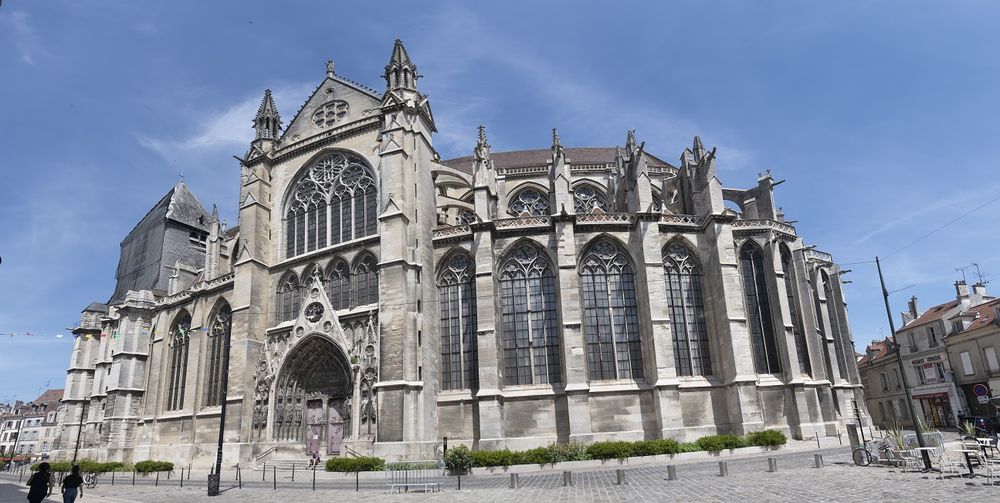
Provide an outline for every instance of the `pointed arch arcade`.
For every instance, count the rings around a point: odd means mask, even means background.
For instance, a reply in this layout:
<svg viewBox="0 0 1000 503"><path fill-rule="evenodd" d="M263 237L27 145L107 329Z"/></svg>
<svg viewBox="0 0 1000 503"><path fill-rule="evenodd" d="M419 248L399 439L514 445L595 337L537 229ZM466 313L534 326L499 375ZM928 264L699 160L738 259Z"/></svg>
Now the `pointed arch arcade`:
<svg viewBox="0 0 1000 503"><path fill-rule="evenodd" d="M333 151L312 162L291 186L285 205L284 217L285 235L285 256L289 258L331 245L376 234L377 230L377 183L374 172L361 156L347 151Z"/></svg>

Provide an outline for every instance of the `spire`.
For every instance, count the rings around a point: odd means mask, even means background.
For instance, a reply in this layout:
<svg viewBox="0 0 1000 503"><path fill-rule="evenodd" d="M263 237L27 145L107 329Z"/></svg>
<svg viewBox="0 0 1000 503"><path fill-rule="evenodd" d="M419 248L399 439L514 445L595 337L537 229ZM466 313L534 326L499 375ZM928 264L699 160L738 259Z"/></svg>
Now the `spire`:
<svg viewBox="0 0 1000 503"><path fill-rule="evenodd" d="M699 136L695 136L693 142L692 152L695 156L695 160L700 160L705 154L705 150L701 140Z"/></svg>
<svg viewBox="0 0 1000 503"><path fill-rule="evenodd" d="M280 116L274 103L270 89L266 89L264 96L254 120L254 127L256 134L256 139L277 139L281 128L281 121Z"/></svg>
<svg viewBox="0 0 1000 503"><path fill-rule="evenodd" d="M384 77L387 83L387 89L400 89L416 90L416 82L419 77L416 67L411 61L401 40L397 39L395 43L389 63L385 67Z"/></svg>
<svg viewBox="0 0 1000 503"><path fill-rule="evenodd" d="M565 154L564 149L560 142L560 140L557 129L553 127L552 131L553 143L551 148L552 152L553 162L556 162L561 159L564 160L565 158Z"/></svg>
<svg viewBox="0 0 1000 503"><path fill-rule="evenodd" d="M474 153L476 161L487 161L487 167L491 167L490 156L490 146L487 141L484 125L480 125L478 128L478 138L476 147Z"/></svg>

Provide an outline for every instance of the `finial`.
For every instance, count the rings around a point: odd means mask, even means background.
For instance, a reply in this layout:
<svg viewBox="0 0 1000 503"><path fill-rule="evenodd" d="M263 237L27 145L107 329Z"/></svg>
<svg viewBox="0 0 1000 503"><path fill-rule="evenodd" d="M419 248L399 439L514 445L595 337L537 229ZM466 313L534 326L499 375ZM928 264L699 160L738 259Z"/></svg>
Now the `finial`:
<svg viewBox="0 0 1000 503"><path fill-rule="evenodd" d="M213 221L217 221L219 220L219 216L218 212L217 205L213 203L212 214Z"/></svg>
<svg viewBox="0 0 1000 503"><path fill-rule="evenodd" d="M477 144L474 152L476 160L487 160L489 157L489 152L490 146L487 142L485 127L481 124L478 128Z"/></svg>
<svg viewBox="0 0 1000 503"><path fill-rule="evenodd" d="M333 60L328 60L326 63L326 70L327 78L333 78L334 74L334 64Z"/></svg>
<svg viewBox="0 0 1000 503"><path fill-rule="evenodd" d="M553 148L555 148L561 145L558 133L557 128L553 128L552 130L553 142Z"/></svg>

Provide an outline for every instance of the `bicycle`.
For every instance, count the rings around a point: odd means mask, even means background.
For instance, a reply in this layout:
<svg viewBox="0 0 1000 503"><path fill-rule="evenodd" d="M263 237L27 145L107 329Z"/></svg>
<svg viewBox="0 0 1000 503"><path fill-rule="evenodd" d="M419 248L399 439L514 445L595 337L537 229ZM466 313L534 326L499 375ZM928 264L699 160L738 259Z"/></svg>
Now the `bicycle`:
<svg viewBox="0 0 1000 503"><path fill-rule="evenodd" d="M98 484L98 473L88 473L83 476L84 482L84 486L89 489L95 488Z"/></svg>
<svg viewBox="0 0 1000 503"><path fill-rule="evenodd" d="M880 439L877 438L865 441L863 446L856 448L852 451L852 458L855 464L859 466L868 466L874 461L879 461L879 454L884 453L892 449L890 441L884 438Z"/></svg>

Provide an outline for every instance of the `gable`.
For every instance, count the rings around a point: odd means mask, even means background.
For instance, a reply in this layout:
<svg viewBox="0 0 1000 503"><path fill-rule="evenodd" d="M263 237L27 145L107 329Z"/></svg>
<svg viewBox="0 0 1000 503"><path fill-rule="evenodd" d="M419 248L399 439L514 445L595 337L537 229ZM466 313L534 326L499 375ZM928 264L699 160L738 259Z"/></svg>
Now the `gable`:
<svg viewBox="0 0 1000 503"><path fill-rule="evenodd" d="M310 137L367 116L366 111L379 108L380 99L375 92L360 85L335 75L325 79L317 88L298 112L284 132L281 141L286 144Z"/></svg>

